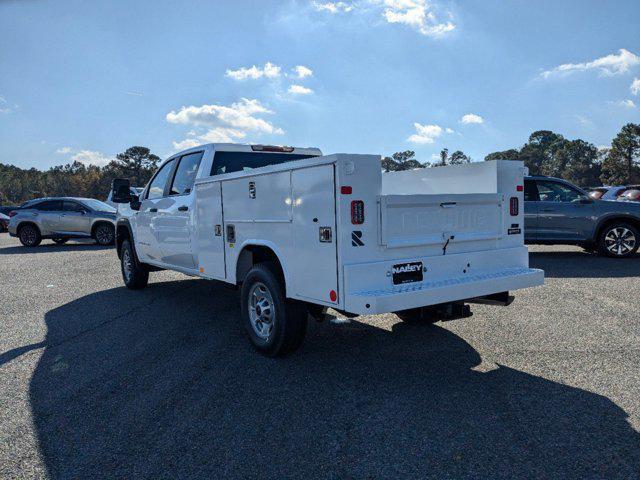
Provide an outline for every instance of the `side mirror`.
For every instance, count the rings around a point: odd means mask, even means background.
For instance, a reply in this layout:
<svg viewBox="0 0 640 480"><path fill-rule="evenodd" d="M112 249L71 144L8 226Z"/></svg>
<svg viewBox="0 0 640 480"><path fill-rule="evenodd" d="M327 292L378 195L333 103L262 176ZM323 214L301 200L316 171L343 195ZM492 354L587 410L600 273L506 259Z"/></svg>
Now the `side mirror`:
<svg viewBox="0 0 640 480"><path fill-rule="evenodd" d="M580 204L589 204L593 203L593 199L586 197L581 197L579 201Z"/></svg>
<svg viewBox="0 0 640 480"><path fill-rule="evenodd" d="M115 203L130 203L132 196L130 192L130 181L127 179L113 179L111 188L112 194L112 201Z"/></svg>
<svg viewBox="0 0 640 480"><path fill-rule="evenodd" d="M141 206L141 201L139 200L139 196L137 195L130 194L130 207L131 209L136 211L140 210Z"/></svg>

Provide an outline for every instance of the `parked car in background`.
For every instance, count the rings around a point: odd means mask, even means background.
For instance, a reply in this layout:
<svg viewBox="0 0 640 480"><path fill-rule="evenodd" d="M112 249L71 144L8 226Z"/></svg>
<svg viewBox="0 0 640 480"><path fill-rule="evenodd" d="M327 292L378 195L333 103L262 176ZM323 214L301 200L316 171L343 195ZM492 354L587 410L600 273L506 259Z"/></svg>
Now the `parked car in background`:
<svg viewBox="0 0 640 480"><path fill-rule="evenodd" d="M10 217L2 213L0 213L0 233L2 232L6 232L8 229L8 225L10 218Z"/></svg>
<svg viewBox="0 0 640 480"><path fill-rule="evenodd" d="M112 194L114 193L110 191L106 200L104 202L113 207L117 210L120 204L116 203L112 201ZM130 187L130 194L133 195L139 195L143 192L144 188L142 187Z"/></svg>
<svg viewBox="0 0 640 480"><path fill-rule="evenodd" d="M8 216L10 212L20 207L13 205L3 205L5 206L0 206L0 213L5 215Z"/></svg>
<svg viewBox="0 0 640 480"><path fill-rule="evenodd" d="M633 202L620 202L592 199L586 192L564 180L542 176L525 177L525 242L532 244L568 244L579 245L589 250L613 257L626 257L635 253L640 245L640 204Z"/></svg>
<svg viewBox="0 0 640 480"><path fill-rule="evenodd" d="M640 189L631 189L626 191L621 195L619 196L617 200L619 201L623 201L640 202Z"/></svg>
<svg viewBox="0 0 640 480"><path fill-rule="evenodd" d="M627 186L613 186L608 188L607 192L602 195L601 200L611 200L615 201L622 195L629 190L640 189L640 185L629 185Z"/></svg>
<svg viewBox="0 0 640 480"><path fill-rule="evenodd" d="M583 190L564 180L542 176L525 177L524 187L525 221L525 243L579 245L590 251L597 251L601 254L619 258L626 257L635 253L640 245L640 204L632 202L615 202L593 199Z"/></svg>
<svg viewBox="0 0 640 480"><path fill-rule="evenodd" d="M601 199L611 187L607 187L606 186L602 187L592 187L585 189L588 193L589 197L593 198L594 199Z"/></svg>
<svg viewBox="0 0 640 480"><path fill-rule="evenodd" d="M95 199L63 197L64 198L46 198L38 199L27 202L12 212L8 228L11 236L18 237L24 246L38 246L43 238L48 238L59 244L63 244L71 238L93 238L99 245L109 245L113 243L115 236L115 229L116 209L105 203Z"/></svg>

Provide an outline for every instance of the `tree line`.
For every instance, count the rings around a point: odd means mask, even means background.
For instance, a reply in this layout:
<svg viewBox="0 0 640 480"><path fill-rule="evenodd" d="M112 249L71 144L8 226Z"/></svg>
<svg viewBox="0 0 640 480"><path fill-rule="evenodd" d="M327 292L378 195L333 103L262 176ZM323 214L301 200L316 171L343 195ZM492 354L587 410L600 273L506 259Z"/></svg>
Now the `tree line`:
<svg viewBox="0 0 640 480"><path fill-rule="evenodd" d="M523 161L531 175L545 175L563 178L584 187L606 184L613 185L640 184L640 124L626 124L612 141L609 147L599 149L591 143L580 139L568 140L563 135L547 130L534 131L522 147L490 153L484 160L506 159ZM24 169L10 165L0 164L0 204L18 204L34 198L49 196L71 196L103 199L107 197L113 178L129 178L133 186L145 186L161 159L144 146L132 146L118 156L106 166L85 165L78 162L53 167L44 172L34 168ZM415 152L409 150L395 153L389 157L382 158L381 164L383 171L394 171L464 164L473 160L459 149L451 153L445 147L433 162L420 162L415 157Z"/></svg>
<svg viewBox="0 0 640 480"><path fill-rule="evenodd" d="M599 149L594 145L581 139L569 140L562 135L548 130L534 131L522 147L490 153L484 160L522 160L532 175L543 175L563 178L582 187L596 186L604 184L613 185L640 184L640 124L626 124L612 141L610 146ZM435 162L420 162L414 158L416 153L412 151L398 152L382 159L382 168L386 171L393 171L467 163L472 160L460 150L449 155L447 148L440 152L440 158Z"/></svg>
<svg viewBox="0 0 640 480"><path fill-rule="evenodd" d="M10 165L0 164L0 204L15 205L34 198L68 196L105 199L109 192L112 180L116 178L129 178L133 186L144 186L148 181L154 172L160 159L157 155L151 153L149 148L138 146L134 146L117 155L108 165L102 167L75 162L69 164L53 167L46 171L41 171L35 168L25 169Z"/></svg>

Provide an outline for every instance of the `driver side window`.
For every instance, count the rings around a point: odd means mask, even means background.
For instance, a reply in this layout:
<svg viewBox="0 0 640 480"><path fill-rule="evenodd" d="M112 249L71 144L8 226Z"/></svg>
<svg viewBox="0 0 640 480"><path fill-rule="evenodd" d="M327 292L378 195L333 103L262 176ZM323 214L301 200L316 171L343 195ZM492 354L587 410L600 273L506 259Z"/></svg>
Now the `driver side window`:
<svg viewBox="0 0 640 480"><path fill-rule="evenodd" d="M165 189L168 179L169 180L175 161L171 160L163 165L154 178L151 182L148 189L147 199L152 199L163 198Z"/></svg>
<svg viewBox="0 0 640 480"><path fill-rule="evenodd" d="M580 192L564 184L550 181L536 181L540 201L552 202L575 203L585 198Z"/></svg>

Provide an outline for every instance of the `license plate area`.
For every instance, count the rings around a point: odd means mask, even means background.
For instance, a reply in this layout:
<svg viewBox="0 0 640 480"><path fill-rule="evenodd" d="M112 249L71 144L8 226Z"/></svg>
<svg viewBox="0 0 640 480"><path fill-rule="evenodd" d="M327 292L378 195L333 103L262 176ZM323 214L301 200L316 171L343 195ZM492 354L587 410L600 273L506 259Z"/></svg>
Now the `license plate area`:
<svg viewBox="0 0 640 480"><path fill-rule="evenodd" d="M417 282L421 282L423 279L423 262L409 262L407 263L395 264L392 268L392 274L393 284L396 285Z"/></svg>

